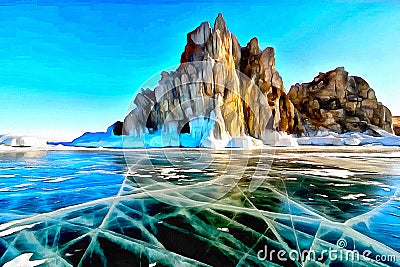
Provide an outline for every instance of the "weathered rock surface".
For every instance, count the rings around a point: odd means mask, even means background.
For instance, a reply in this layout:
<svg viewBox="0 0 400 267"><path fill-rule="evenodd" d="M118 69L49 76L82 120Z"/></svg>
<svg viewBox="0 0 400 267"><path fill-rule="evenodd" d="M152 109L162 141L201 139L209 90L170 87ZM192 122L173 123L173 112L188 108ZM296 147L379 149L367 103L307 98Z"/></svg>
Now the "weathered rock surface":
<svg viewBox="0 0 400 267"><path fill-rule="evenodd" d="M300 113L304 120L308 121L309 126L314 128L323 127L338 133L353 132L362 132L367 130L369 125L374 125L379 127L390 133L393 133L392 122L392 116L390 110L376 99L375 92L364 79L356 76L349 76L348 72L342 67L339 67L334 70L324 73L319 73L312 82L293 85L288 94L289 98Z"/></svg>
<svg viewBox="0 0 400 267"><path fill-rule="evenodd" d="M144 90L137 95L134 101L136 108L132 110L124 120L123 134L142 137L145 133L151 133L159 131L168 135L167 145L174 146L179 145L179 134L188 132L201 140L199 145L203 145L212 139L225 140L242 137L248 135L260 139L266 144L274 144L274 132L299 133L304 131L298 115L293 105L286 94L281 77L275 68L275 55L272 46L261 51L257 38L253 38L244 48L240 46L237 39L227 28L223 16L219 14L212 29L208 22L204 22L196 29L187 35L187 44L181 56L181 63L176 71L161 73L161 79L158 86L153 90L148 89Z"/></svg>
<svg viewBox="0 0 400 267"><path fill-rule="evenodd" d="M393 125L393 129L395 134L399 136L400 136L400 116L394 116L392 117Z"/></svg>

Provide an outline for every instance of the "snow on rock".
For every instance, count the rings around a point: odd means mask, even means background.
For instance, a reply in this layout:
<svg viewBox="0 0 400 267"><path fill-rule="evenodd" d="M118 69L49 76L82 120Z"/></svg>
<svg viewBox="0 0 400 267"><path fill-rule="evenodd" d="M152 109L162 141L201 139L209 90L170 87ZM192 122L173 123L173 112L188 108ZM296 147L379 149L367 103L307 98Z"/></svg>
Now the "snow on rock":
<svg viewBox="0 0 400 267"><path fill-rule="evenodd" d="M325 136L321 137L322 136L308 137L298 138L298 140L297 140L299 145L314 145L321 146L334 145L338 146L345 145L344 141L340 138L337 137L333 135L327 135L329 136Z"/></svg>
<svg viewBox="0 0 400 267"><path fill-rule="evenodd" d="M264 146L262 140L257 139L250 136L242 136L244 137L233 138L228 142L227 147L232 148L241 148L250 149Z"/></svg>
<svg viewBox="0 0 400 267"><path fill-rule="evenodd" d="M114 124L107 129L107 132L100 132L92 133L88 132L70 142L49 143L52 145L59 145L81 147L123 148L149 148L178 147L197 148L199 147L217 149L228 148L243 148L248 149L263 146L263 141L247 135L232 138L226 130L219 128L219 138L216 138L214 132L216 121L208 118L198 118L189 122L190 126L190 132L178 134L173 125L169 125L163 129L165 131L159 131L151 133L147 132L140 136L122 135L115 135L113 129Z"/></svg>
<svg viewBox="0 0 400 267"><path fill-rule="evenodd" d="M394 146L400 146L400 137L389 133L377 127L376 133L379 133L379 136L374 136L366 133L352 132L342 134L338 134L333 132L327 132L325 135L320 132L314 136L306 137L302 137L297 139L299 145L306 145L329 146L348 146L371 145Z"/></svg>
<svg viewBox="0 0 400 267"><path fill-rule="evenodd" d="M291 135L286 134L288 133L282 132L284 133L279 133L275 142L275 146L280 147L294 147L299 146L299 144L297 138L296 138Z"/></svg>

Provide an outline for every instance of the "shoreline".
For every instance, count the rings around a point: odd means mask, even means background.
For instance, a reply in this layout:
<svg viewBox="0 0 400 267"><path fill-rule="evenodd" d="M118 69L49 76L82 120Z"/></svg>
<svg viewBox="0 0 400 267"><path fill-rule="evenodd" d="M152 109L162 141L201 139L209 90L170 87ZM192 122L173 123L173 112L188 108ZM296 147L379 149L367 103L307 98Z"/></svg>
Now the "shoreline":
<svg viewBox="0 0 400 267"><path fill-rule="evenodd" d="M14 152L49 151L80 151L103 152L114 152L147 151L160 151L164 150L171 151L188 151L186 152L195 151L253 151L262 150L267 152L270 151L274 151L278 153L289 152L293 153L298 152L340 152L345 153L358 152L365 153L394 152L400 152L400 146L394 146L373 145L357 146L334 146L332 145L328 146L306 145L302 146L284 147L279 146L277 147L269 146L255 147L250 149L236 148L224 148L220 149L204 148L169 147L157 148L120 148L88 147L56 146L40 147L23 147L1 146L0 144L0 153Z"/></svg>

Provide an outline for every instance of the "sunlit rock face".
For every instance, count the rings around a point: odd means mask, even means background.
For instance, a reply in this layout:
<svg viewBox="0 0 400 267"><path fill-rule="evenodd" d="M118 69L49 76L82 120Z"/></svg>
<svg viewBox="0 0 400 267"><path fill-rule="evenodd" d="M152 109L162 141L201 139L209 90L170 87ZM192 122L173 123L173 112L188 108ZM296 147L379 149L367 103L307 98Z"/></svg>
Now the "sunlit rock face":
<svg viewBox="0 0 400 267"><path fill-rule="evenodd" d="M246 120L249 126L249 131L251 135L262 139L263 136L262 125L267 124L267 129L275 130L290 133L300 133L304 131L299 119L297 112L287 96L284 88L282 79L275 67L275 55L274 48L268 47L262 51L260 50L257 38L253 38L245 47L241 49L241 59L240 68L243 73L247 76L258 86L260 90L251 90L251 86L244 86L245 94L245 111L249 106L257 112L255 114L247 113Z"/></svg>
<svg viewBox="0 0 400 267"><path fill-rule="evenodd" d="M237 138L242 138L249 135L262 140L264 144L274 144L274 132L301 133L303 129L296 111L286 95L281 77L275 69L275 60L274 49L269 47L262 51L259 47L257 39L253 38L245 47L241 47L237 39L227 28L223 16L219 14L212 29L208 22L204 22L197 28L187 35L187 44L181 56L181 63L175 72L161 72L161 79L158 86L153 90L148 89L144 90L137 95L134 101L135 107L124 120L123 134L140 137L146 133L161 132L169 138L165 143L169 146L180 146L180 134L184 133L193 136L199 140L199 146L209 146L217 140L223 140L220 146L226 146L228 141Z"/></svg>
<svg viewBox="0 0 400 267"><path fill-rule="evenodd" d="M298 84L292 86L288 94L289 97L298 111L310 122L311 126L317 127L321 126L339 133L350 132L362 132L367 130L369 125L375 125L390 133L393 133L392 122L392 116L390 110L376 99L375 92L364 79L356 76L351 76L343 67L339 67L326 73L321 73L308 83Z"/></svg>
<svg viewBox="0 0 400 267"><path fill-rule="evenodd" d="M400 118L399 116L395 116L391 119L393 120L393 128L394 132L396 135L400 136Z"/></svg>

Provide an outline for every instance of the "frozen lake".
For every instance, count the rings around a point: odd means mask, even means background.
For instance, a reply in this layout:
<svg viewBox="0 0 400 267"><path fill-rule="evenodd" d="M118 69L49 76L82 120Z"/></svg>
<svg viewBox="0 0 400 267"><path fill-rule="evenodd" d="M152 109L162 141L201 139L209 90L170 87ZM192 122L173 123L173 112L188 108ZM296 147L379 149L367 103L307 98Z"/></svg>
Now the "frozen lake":
<svg viewBox="0 0 400 267"><path fill-rule="evenodd" d="M178 149L130 150L32 150L28 149L0 151L0 265L30 259L46 266L320 266L400 266L400 149L380 147L310 147L254 150L250 151L234 150ZM311 251L309 259L299 256L303 251ZM336 257L323 252L336 250ZM357 258L354 254L361 254L366 251L368 255ZM352 258L344 252L354 253Z"/></svg>

